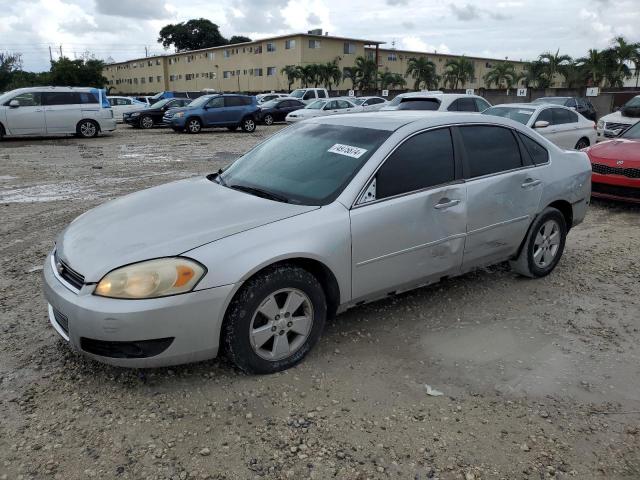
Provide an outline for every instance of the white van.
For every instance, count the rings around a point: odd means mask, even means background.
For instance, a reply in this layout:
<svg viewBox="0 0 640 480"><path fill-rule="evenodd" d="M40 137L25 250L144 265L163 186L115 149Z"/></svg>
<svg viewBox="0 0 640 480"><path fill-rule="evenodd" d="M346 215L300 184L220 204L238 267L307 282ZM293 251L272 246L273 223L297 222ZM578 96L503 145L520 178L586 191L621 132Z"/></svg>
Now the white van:
<svg viewBox="0 0 640 480"><path fill-rule="evenodd" d="M117 129L113 113L104 91L96 88L54 87L31 87L10 91L0 96L0 137L64 135L73 134L87 138L96 136L101 132L109 132Z"/></svg>
<svg viewBox="0 0 640 480"><path fill-rule="evenodd" d="M324 99L329 98L328 91L324 88L300 88L291 92L289 96L301 101L306 104L309 104L319 99Z"/></svg>

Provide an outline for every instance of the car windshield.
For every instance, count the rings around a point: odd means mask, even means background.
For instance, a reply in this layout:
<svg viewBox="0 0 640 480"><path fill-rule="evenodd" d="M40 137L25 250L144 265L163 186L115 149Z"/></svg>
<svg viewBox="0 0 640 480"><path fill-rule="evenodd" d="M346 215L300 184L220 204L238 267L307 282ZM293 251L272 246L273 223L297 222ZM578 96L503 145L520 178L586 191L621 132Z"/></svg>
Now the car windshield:
<svg viewBox="0 0 640 480"><path fill-rule="evenodd" d="M636 96L627 102L624 106L625 108L630 107L640 107L640 96Z"/></svg>
<svg viewBox="0 0 640 480"><path fill-rule="evenodd" d="M640 140L640 122L638 122L626 130L620 137L623 138L636 140Z"/></svg>
<svg viewBox="0 0 640 480"><path fill-rule="evenodd" d="M286 129L257 146L235 162L220 175L220 183L233 188L267 192L274 197L282 197L292 203L310 205L325 205L334 201L353 177L392 132L384 130L312 123L308 124L301 123Z"/></svg>
<svg viewBox="0 0 640 480"><path fill-rule="evenodd" d="M292 92L291 92L290 96L296 98L302 98L304 95L306 91L305 89L297 89Z"/></svg>
<svg viewBox="0 0 640 480"><path fill-rule="evenodd" d="M505 107L495 106L496 107L491 107L481 112L486 115L490 115L507 118L514 120L525 125L528 123L535 110L530 108Z"/></svg>
<svg viewBox="0 0 640 480"><path fill-rule="evenodd" d="M273 99L275 100L270 100L263 103L261 105L262 108L272 108L276 106L278 104L279 100L280 99Z"/></svg>
<svg viewBox="0 0 640 480"><path fill-rule="evenodd" d="M199 97L198 98L192 101L189 105L190 107L194 107L198 108L203 106L214 96L205 96L207 95Z"/></svg>
<svg viewBox="0 0 640 480"><path fill-rule="evenodd" d="M320 100L316 100L316 101L310 104L305 107L307 109L321 109L327 102L328 101Z"/></svg>
<svg viewBox="0 0 640 480"><path fill-rule="evenodd" d="M569 98L567 97L543 97L535 100L531 103L538 104L542 104L547 103L560 105L564 105Z"/></svg>
<svg viewBox="0 0 640 480"><path fill-rule="evenodd" d="M362 105L366 99L361 98L358 98L354 99L349 99L356 105Z"/></svg>
<svg viewBox="0 0 640 480"><path fill-rule="evenodd" d="M171 99L163 99L159 101L155 103L154 103L149 107L151 108L160 108L167 104Z"/></svg>

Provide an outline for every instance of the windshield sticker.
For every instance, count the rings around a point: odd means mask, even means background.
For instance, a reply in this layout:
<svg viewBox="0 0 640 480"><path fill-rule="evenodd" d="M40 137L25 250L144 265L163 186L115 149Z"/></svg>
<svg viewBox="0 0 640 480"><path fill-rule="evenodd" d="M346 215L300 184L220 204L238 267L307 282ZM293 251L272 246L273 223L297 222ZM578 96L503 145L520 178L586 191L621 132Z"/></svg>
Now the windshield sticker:
<svg viewBox="0 0 640 480"><path fill-rule="evenodd" d="M359 158L368 151L358 147L341 144L334 144L328 151L329 153L333 153L350 157L355 158Z"/></svg>
<svg viewBox="0 0 640 480"><path fill-rule="evenodd" d="M527 115L532 115L533 111L527 110L518 110L518 112L516 113Z"/></svg>

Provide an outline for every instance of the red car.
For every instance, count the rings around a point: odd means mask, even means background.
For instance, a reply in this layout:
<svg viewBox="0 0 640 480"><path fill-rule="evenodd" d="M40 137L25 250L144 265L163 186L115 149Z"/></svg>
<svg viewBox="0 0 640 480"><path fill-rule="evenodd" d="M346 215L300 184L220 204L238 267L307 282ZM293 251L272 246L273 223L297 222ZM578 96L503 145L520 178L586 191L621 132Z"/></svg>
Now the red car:
<svg viewBox="0 0 640 480"><path fill-rule="evenodd" d="M611 140L596 144L586 150L592 164L592 196L596 197L640 203L640 121L619 136Z"/></svg>

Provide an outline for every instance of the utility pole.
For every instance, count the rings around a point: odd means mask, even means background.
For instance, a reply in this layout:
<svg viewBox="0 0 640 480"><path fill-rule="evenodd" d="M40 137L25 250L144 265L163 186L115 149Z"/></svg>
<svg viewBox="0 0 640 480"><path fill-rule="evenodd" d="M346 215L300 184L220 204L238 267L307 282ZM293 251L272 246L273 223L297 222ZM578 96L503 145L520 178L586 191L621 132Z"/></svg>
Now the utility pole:
<svg viewBox="0 0 640 480"><path fill-rule="evenodd" d="M52 52L51 46L49 44L49 49L50 59L51 63L53 61Z"/></svg>
<svg viewBox="0 0 640 480"><path fill-rule="evenodd" d="M148 51L148 46L145 46L145 57L148 57L149 56Z"/></svg>
<svg viewBox="0 0 640 480"><path fill-rule="evenodd" d="M62 46L61 44L59 47L60 54L60 58L62 58L63 57Z"/></svg>

